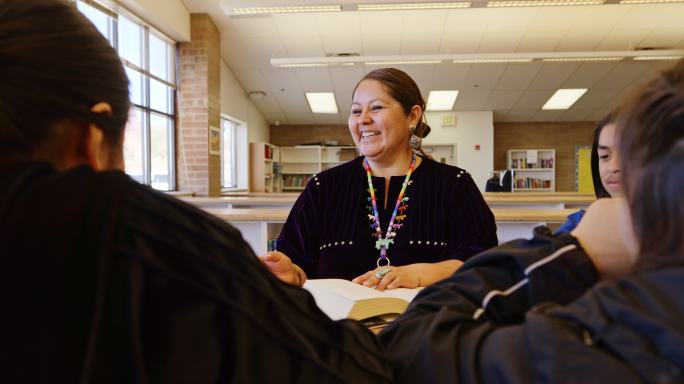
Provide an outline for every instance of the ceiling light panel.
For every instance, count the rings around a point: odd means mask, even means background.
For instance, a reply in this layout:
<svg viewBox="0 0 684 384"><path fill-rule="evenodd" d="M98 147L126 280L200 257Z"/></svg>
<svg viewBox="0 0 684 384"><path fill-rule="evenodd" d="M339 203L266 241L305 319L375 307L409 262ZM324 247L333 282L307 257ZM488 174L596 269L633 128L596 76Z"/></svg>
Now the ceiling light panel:
<svg viewBox="0 0 684 384"><path fill-rule="evenodd" d="M338 110L333 92L328 92L310 93L306 92L305 95L310 108L313 113L330 114L337 114Z"/></svg>
<svg viewBox="0 0 684 384"><path fill-rule="evenodd" d="M333 5L331 6L294 6L272 7L262 7L240 8L233 8L231 13L238 15L260 14L281 13L294 13L317 12L334 12L343 11L340 5Z"/></svg>
<svg viewBox="0 0 684 384"><path fill-rule="evenodd" d="M278 65L278 67L283 68L309 68L324 67L328 67L329 65L330 64L320 63L296 63L294 64L282 64Z"/></svg>
<svg viewBox="0 0 684 384"><path fill-rule="evenodd" d="M524 63L533 61L533 58L500 58L484 59L480 59L474 58L476 59L456 59L451 62L458 64L477 64L498 63Z"/></svg>
<svg viewBox="0 0 684 384"><path fill-rule="evenodd" d="M565 57L543 58L542 61L545 62L591 62L614 61L620 61L624 59L624 57L615 56L617 57Z"/></svg>
<svg viewBox="0 0 684 384"><path fill-rule="evenodd" d="M618 4L645 4L664 3L679 3L684 2L684 0L622 0L618 2L620 3Z"/></svg>
<svg viewBox="0 0 684 384"><path fill-rule="evenodd" d="M638 61L651 61L670 60L678 60L684 57L684 56L680 56L674 55L676 56L639 56L633 57L633 60Z"/></svg>
<svg viewBox="0 0 684 384"><path fill-rule="evenodd" d="M471 2L440 2L436 3L415 3L393 4L360 4L357 6L358 11L375 11L398 10L411 10L434 9L449 9L468 8L471 6Z"/></svg>
<svg viewBox="0 0 684 384"><path fill-rule="evenodd" d="M457 90L446 90L442 91L430 91L427 103L426 110L429 111L448 111L452 110L458 95L459 91Z"/></svg>
<svg viewBox="0 0 684 384"><path fill-rule="evenodd" d="M586 93L588 89L584 88L579 89L558 89L547 101L542 108L542 110L561 110L568 109L580 98Z"/></svg>
<svg viewBox="0 0 684 384"><path fill-rule="evenodd" d="M505 1L490 1L487 3L487 7L528 7L551 6L565 6L588 5L602 5L606 0L523 0L519 1L511 0L512 1L507 0Z"/></svg>
<svg viewBox="0 0 684 384"><path fill-rule="evenodd" d="M374 61L366 62L363 64L376 66L391 65L401 65L424 64L438 64L442 62L442 60L410 60L406 61Z"/></svg>

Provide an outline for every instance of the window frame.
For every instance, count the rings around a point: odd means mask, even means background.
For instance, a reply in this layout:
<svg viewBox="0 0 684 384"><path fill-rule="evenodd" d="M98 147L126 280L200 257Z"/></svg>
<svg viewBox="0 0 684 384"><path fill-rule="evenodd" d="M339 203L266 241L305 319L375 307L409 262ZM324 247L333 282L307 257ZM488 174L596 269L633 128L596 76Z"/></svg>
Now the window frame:
<svg viewBox="0 0 684 384"><path fill-rule="evenodd" d="M220 140L221 190L233 190L238 188L237 165L238 156L237 155L238 128L240 123L223 115L221 116L220 133ZM231 145L232 148L226 148L227 144L224 139L225 135L225 130L230 127ZM225 171L223 170L230 168L232 179L230 185L225 179ZM229 153L231 161L230 162L231 167L226 167L225 154Z"/></svg>
<svg viewBox="0 0 684 384"><path fill-rule="evenodd" d="M107 38L117 53L124 67L137 73L142 76L141 89L142 95L141 99L142 103L136 103L131 100L131 106L142 111L141 127L142 131L142 176L144 184L152 185L152 138L151 115L156 114L165 117L171 123L167 125L168 189L159 189L166 191L175 191L177 187L176 154L176 131L178 122L177 117L178 106L177 102L178 60L178 44L172 39L117 3L107 1L85 0L72 0L75 4L84 3L102 12L110 18L109 31L112 36ZM119 19L120 15L139 25L141 29L141 61L142 67L122 57L119 48ZM167 45L168 75L171 81L159 77L151 72L150 65L150 33ZM168 88L167 101L168 112L153 108L151 104L151 80L157 81Z"/></svg>

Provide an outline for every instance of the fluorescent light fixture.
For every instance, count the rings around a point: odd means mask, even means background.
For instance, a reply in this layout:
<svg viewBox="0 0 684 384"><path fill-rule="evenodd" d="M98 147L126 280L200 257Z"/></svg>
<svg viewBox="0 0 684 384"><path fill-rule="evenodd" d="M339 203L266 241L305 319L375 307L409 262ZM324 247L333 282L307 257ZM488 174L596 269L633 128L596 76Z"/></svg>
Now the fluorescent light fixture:
<svg viewBox="0 0 684 384"><path fill-rule="evenodd" d="M684 0L622 0L618 2L620 3L618 4L644 4L663 3L677 3L684 2Z"/></svg>
<svg viewBox="0 0 684 384"><path fill-rule="evenodd" d="M284 68L303 68L322 67L328 67L329 65L330 64L318 63L303 63L299 64L282 64L277 67Z"/></svg>
<svg viewBox="0 0 684 384"><path fill-rule="evenodd" d="M315 5L313 6L293 6L271 7L261 7L239 8L233 8L231 13L238 15L258 14L281 13L292 13L315 12L328 12L343 11L340 5L323 5L321 6Z"/></svg>
<svg viewBox="0 0 684 384"><path fill-rule="evenodd" d="M533 61L533 58L502 58L482 59L473 59L456 59L451 62L458 64L476 64L497 63L522 63L529 62Z"/></svg>
<svg viewBox="0 0 684 384"><path fill-rule="evenodd" d="M565 57L543 58L542 61L545 62L590 62L613 61L620 61L624 59L624 57L614 56L616 57Z"/></svg>
<svg viewBox="0 0 684 384"><path fill-rule="evenodd" d="M354 66L354 62L347 62L343 63L303 63L281 64L278 65L279 68L314 68L319 67L342 66Z"/></svg>
<svg viewBox="0 0 684 384"><path fill-rule="evenodd" d="M568 109L582 96L586 93L588 89L584 88L580 89L558 89L547 101L542 108L542 110L559 110Z"/></svg>
<svg viewBox="0 0 684 384"><path fill-rule="evenodd" d="M552 62L619 62L625 60L674 60L684 57L684 49L673 49L671 50L640 50L618 51L588 51L497 53L442 54L402 55L358 56L340 57L336 56L271 58L270 63L275 67L301 67L346 66L356 65L379 66L408 65L451 63L458 64L515 63Z"/></svg>
<svg viewBox="0 0 684 384"><path fill-rule="evenodd" d="M526 7L549 6L563 6L586 5L602 5L606 0L523 0L519 1L511 0L505 0L503 1L490 1L487 3L487 7Z"/></svg>
<svg viewBox="0 0 684 384"><path fill-rule="evenodd" d="M633 57L633 60L638 61L650 61L671 60L678 60L684 57L679 55L676 55L672 56L639 56Z"/></svg>
<svg viewBox="0 0 684 384"><path fill-rule="evenodd" d="M452 110L455 102L457 98L459 91L457 90L445 90L443 91L430 91L427 103L426 110L429 111L448 111Z"/></svg>
<svg viewBox="0 0 684 384"><path fill-rule="evenodd" d="M335 99L334 94L330 92L310 93L305 93L307 101L309 104L310 108L313 113L330 114L337 114L338 110Z"/></svg>
<svg viewBox="0 0 684 384"><path fill-rule="evenodd" d="M392 10L411 10L434 9L447 9L468 8L471 6L471 2L439 2L435 3L414 3L392 4L358 4L357 9L360 11L369 11Z"/></svg>
<svg viewBox="0 0 684 384"><path fill-rule="evenodd" d="M424 64L438 64L442 62L442 60L407 60L405 61L375 61L365 62L366 65L380 66L387 65L401 65Z"/></svg>

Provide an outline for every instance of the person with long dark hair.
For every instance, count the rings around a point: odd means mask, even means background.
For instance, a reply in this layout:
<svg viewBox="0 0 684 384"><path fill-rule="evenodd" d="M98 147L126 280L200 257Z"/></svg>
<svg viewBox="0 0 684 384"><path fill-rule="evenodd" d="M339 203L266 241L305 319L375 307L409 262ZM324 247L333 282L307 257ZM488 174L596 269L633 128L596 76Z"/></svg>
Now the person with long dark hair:
<svg viewBox="0 0 684 384"><path fill-rule="evenodd" d="M615 112L611 112L599 121L594 131L590 160L593 185L595 195L597 199L603 198L618 197L622 195L622 188L619 152L617 138L617 133L616 116ZM555 233L557 234L569 232L576 228L585 213L585 209L582 209L567 216L567 221L558 228Z"/></svg>
<svg viewBox="0 0 684 384"><path fill-rule="evenodd" d="M277 251L266 255L267 266L285 281L300 285L308 278L342 278L379 289L426 286L449 276L469 257L498 244L494 217L469 174L464 169L436 162L423 151L421 143L431 130L424 117L425 102L415 81L403 71L393 68L380 68L367 73L354 88L348 123L350 133L362 156L316 175L301 194L290 213L277 242Z"/></svg>
<svg viewBox="0 0 684 384"><path fill-rule="evenodd" d="M590 206L577 228L568 234L552 237L548 230L537 230L533 239L513 241L478 255L467 262L451 277L421 291L407 311L380 334L380 340L397 366L399 382L490 383L525 383L538 382L561 383L684 383L684 242L684 198L684 59L652 81L618 112L616 123L624 196L598 200Z"/></svg>
<svg viewBox="0 0 684 384"><path fill-rule="evenodd" d="M0 381L7 383L70 383L365 382L390 382L394 379L392 362L386 359L373 335L356 321L333 322L319 310L308 292L282 283L266 270L235 228L195 208L138 183L123 173L123 136L130 105L127 78L118 55L96 28L77 10L74 2L63 0L0 0L0 285Z"/></svg>

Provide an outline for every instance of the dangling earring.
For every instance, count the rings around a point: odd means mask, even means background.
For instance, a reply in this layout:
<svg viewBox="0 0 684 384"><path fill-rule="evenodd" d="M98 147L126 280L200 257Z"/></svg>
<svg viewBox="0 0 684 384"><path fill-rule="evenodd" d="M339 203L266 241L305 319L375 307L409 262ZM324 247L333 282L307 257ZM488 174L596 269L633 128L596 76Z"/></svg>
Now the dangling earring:
<svg viewBox="0 0 684 384"><path fill-rule="evenodd" d="M409 126L409 131L411 134L409 141L410 146L415 150L419 150L421 146L422 138L418 137L415 133L416 127L414 126Z"/></svg>

